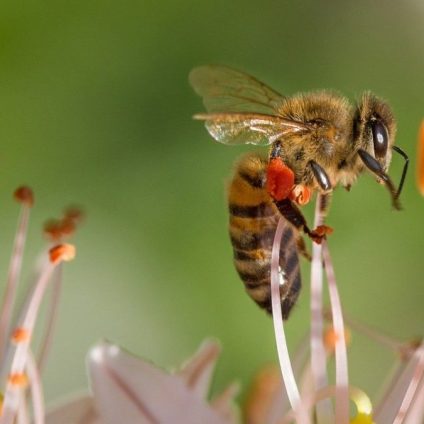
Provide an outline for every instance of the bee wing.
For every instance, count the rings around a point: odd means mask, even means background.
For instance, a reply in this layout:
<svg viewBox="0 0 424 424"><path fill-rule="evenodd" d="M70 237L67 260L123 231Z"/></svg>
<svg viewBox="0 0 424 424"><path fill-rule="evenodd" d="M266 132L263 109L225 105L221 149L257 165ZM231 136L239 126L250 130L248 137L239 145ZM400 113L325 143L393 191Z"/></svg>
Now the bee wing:
<svg viewBox="0 0 424 424"><path fill-rule="evenodd" d="M194 119L204 120L206 128L212 137L219 142L230 145L245 144L264 145L268 145L281 138L290 134L308 131L311 129L308 126L302 123L276 116L256 113L212 113L208 114L198 114L194 116Z"/></svg>
<svg viewBox="0 0 424 424"><path fill-rule="evenodd" d="M263 83L251 76L224 66L210 65L194 68L189 75L189 81L196 93L203 98L203 102L208 112L256 112L268 114L275 114L278 106L284 100L283 96Z"/></svg>

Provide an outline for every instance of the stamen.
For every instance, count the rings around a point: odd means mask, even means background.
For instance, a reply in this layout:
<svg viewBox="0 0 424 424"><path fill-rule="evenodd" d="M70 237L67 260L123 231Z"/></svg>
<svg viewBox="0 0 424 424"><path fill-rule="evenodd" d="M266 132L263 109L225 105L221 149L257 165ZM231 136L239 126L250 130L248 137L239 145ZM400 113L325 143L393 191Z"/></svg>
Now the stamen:
<svg viewBox="0 0 424 424"><path fill-rule="evenodd" d="M72 235L75 232L76 228L76 223L73 219L69 218L65 218L60 222L59 229L63 237L68 237Z"/></svg>
<svg viewBox="0 0 424 424"><path fill-rule="evenodd" d="M49 300L50 302L46 316L44 320L45 326L44 333L41 339L39 352L37 361L39 373L41 374L44 368L50 349L52 342L55 325L57 321L59 306L59 302L62 289L62 282L63 268L62 264L60 264L55 270L52 276L52 289Z"/></svg>
<svg viewBox="0 0 424 424"><path fill-rule="evenodd" d="M294 375L288 351L287 342L285 336L281 307L279 277L279 254L284 223L282 218L280 218L276 229L271 256L271 290L272 312L277 349L281 370L283 380L288 397L292 408L296 413L297 420L299 424L309 423L309 418L302 405L299 392Z"/></svg>
<svg viewBox="0 0 424 424"><path fill-rule="evenodd" d="M29 378L34 416L34 424L44 424L45 422L44 399L41 382L40 375L35 362L33 354L29 349L26 366Z"/></svg>
<svg viewBox="0 0 424 424"><path fill-rule="evenodd" d="M22 206L12 252L6 285L6 289L1 310L0 319L0 359L4 361L7 339L9 335L11 318L21 271L24 250L30 214L30 208L33 203L33 195L31 190L26 187L22 187L15 191L15 198L22 202Z"/></svg>
<svg viewBox="0 0 424 424"><path fill-rule="evenodd" d="M31 188L30 188L26 186L21 186L14 192L14 196L15 200L21 203L25 204L30 207L32 207L34 203L34 196Z"/></svg>
<svg viewBox="0 0 424 424"><path fill-rule="evenodd" d="M10 349L9 360L3 362L1 372L0 381L4 381L6 376L9 384L7 384L4 399L3 412L0 420L1 424L12 424L19 409L19 394L14 389L16 385L23 384L26 377L25 371L28 359L29 345L26 343L19 343ZM65 250L73 250L64 248L65 253L61 253L56 261L47 262L34 284L32 289L29 293L19 320L19 328L24 328L31 332L33 331L41 302L55 266L65 256L71 255Z"/></svg>
<svg viewBox="0 0 424 424"><path fill-rule="evenodd" d="M76 251L75 247L73 245L64 243L66 244L61 244L51 248L49 252L50 260L53 264L56 264L62 261L70 261L75 258Z"/></svg>
<svg viewBox="0 0 424 424"><path fill-rule="evenodd" d="M322 243L323 249L323 256L327 278L331 307L334 328L338 336L335 346L336 370L336 387L335 420L338 424L348 423L349 418L348 383L348 376L347 353L343 317L340 299L337 288L336 280L326 239Z"/></svg>
<svg viewBox="0 0 424 424"><path fill-rule="evenodd" d="M30 340L31 333L27 329L20 327L18 327L13 331L11 339L13 343L17 344L18 343L26 342Z"/></svg>
<svg viewBox="0 0 424 424"><path fill-rule="evenodd" d="M13 373L15 374L10 374L8 378L8 383L13 386L18 387L26 387L28 383L28 378L26 374L24 373Z"/></svg>
<svg viewBox="0 0 424 424"><path fill-rule="evenodd" d="M64 219L70 220L74 222L75 224L80 222L84 219L84 214L83 209L77 206L70 206L65 209L64 214Z"/></svg>
<svg viewBox="0 0 424 424"><path fill-rule="evenodd" d="M328 352L334 352L335 350L336 344L341 341L341 339L334 327L331 327L326 330L324 334L324 338L325 346ZM351 339L351 335L349 329L345 328L344 331L344 337L347 344L349 344Z"/></svg>
<svg viewBox="0 0 424 424"><path fill-rule="evenodd" d="M327 371L327 363L326 354L323 337L323 330L324 326L323 319L323 277L322 254L322 245L312 242L311 292L310 304L311 314L311 337L310 341L311 347L311 368L314 381L315 389L319 390L327 386L328 382ZM334 422L333 408L330 400L326 399L317 403L316 407L317 421L319 423ZM324 220L322 209L323 196L319 194L316 201L314 225L315 228L323 224Z"/></svg>
<svg viewBox="0 0 424 424"><path fill-rule="evenodd" d="M58 241L61 239L62 235L61 225L61 221L56 219L49 219L44 225L43 230L46 237L53 241Z"/></svg>

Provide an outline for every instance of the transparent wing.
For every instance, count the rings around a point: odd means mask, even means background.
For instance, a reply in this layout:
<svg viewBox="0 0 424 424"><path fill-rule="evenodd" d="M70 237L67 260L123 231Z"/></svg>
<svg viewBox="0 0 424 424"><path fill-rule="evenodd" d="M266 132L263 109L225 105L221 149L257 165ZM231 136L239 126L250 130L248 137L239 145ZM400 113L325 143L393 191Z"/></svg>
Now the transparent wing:
<svg viewBox="0 0 424 424"><path fill-rule="evenodd" d="M214 139L224 144L232 145L243 144L268 145L280 138L295 133L310 131L309 127L305 124L275 116L255 113L213 113L209 114L198 114L194 116L195 119L204 120L206 128Z"/></svg>
<svg viewBox="0 0 424 424"><path fill-rule="evenodd" d="M224 66L212 65L207 65L193 69L189 76L190 83L198 95L202 96L205 107L208 112L252 112L270 114L275 114L278 106L283 101L284 97L280 94L267 86L253 77L243 73Z"/></svg>

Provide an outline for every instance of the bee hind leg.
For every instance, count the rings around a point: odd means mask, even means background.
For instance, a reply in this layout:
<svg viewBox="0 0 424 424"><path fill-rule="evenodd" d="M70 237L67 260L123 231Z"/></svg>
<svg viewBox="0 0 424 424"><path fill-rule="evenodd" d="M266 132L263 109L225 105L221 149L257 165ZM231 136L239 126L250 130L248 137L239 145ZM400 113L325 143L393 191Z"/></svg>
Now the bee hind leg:
<svg viewBox="0 0 424 424"><path fill-rule="evenodd" d="M306 246L304 238L298 233L296 240L297 247L298 253L302 255L304 258L310 262L311 262L312 258L312 257Z"/></svg>

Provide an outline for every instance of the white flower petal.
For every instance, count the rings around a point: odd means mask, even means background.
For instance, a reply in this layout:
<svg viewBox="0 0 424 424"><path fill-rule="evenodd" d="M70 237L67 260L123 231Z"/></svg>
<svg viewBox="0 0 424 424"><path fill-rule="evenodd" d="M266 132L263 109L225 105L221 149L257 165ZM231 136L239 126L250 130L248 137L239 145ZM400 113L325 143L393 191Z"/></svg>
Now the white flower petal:
<svg viewBox="0 0 424 424"><path fill-rule="evenodd" d="M57 407L48 412L46 419L46 424L102 424L96 411L92 397L87 395L73 400Z"/></svg>
<svg viewBox="0 0 424 424"><path fill-rule="evenodd" d="M230 422L237 422L236 417L237 416L234 402L235 398L240 391L240 387L238 383L233 383L229 386L221 393L214 398L211 404L214 410L218 412L220 416L224 417Z"/></svg>
<svg viewBox="0 0 424 424"><path fill-rule="evenodd" d="M418 353L422 347L415 351L406 364L401 364L401 365L393 380L393 384L388 387L379 404L375 409L374 419L378 423L389 423L393 422L398 412L413 377L420 359Z"/></svg>
<svg viewBox="0 0 424 424"><path fill-rule="evenodd" d="M160 423L207 424L227 424L231 421L220 416L203 400L189 390L184 381L176 375L170 375L153 365L133 356L116 346L106 342L102 342L93 348L89 356L89 370L91 378L91 384L97 408L105 424L123 423L128 424Z"/></svg>
<svg viewBox="0 0 424 424"><path fill-rule="evenodd" d="M201 398L206 398L208 394L215 365L221 349L219 343L212 340L205 340L193 357L188 360L177 374L178 376L182 377L189 389Z"/></svg>

